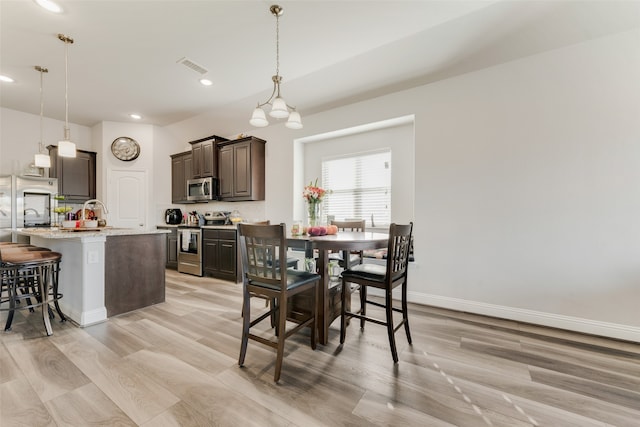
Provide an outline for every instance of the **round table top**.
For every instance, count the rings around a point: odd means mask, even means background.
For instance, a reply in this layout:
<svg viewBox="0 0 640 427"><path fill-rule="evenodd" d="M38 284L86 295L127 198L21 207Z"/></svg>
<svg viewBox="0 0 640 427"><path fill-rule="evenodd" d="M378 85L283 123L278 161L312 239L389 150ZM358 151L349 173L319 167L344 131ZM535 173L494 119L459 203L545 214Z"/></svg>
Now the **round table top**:
<svg viewBox="0 0 640 427"><path fill-rule="evenodd" d="M320 236L298 235L294 236L290 235L287 236L288 243L293 246L298 242L305 244L309 244L318 249L345 250L377 249L387 247L388 241L388 233L383 233L366 231L364 232L355 232L341 231L336 234Z"/></svg>

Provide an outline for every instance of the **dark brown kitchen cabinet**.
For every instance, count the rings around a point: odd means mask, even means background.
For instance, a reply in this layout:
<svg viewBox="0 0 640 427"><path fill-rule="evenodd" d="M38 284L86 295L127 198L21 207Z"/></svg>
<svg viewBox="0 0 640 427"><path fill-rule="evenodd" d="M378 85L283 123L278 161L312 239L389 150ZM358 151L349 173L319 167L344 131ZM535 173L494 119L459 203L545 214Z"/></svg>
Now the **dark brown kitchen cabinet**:
<svg viewBox="0 0 640 427"><path fill-rule="evenodd" d="M96 198L96 152L81 150L76 150L76 157L72 158L59 156L57 146L48 146L49 154L51 158L51 166L49 172L49 176L58 179L58 193L65 196L65 201L78 202L83 202L87 200Z"/></svg>
<svg viewBox="0 0 640 427"><path fill-rule="evenodd" d="M230 281L239 282L240 280L238 266L238 254L237 235L236 230L203 229L203 265L204 275Z"/></svg>
<svg viewBox="0 0 640 427"><path fill-rule="evenodd" d="M171 155L172 163L171 177L172 179L171 183L172 187L172 203L193 203L188 201L187 200L187 179L190 179L192 175L192 152L190 151Z"/></svg>
<svg viewBox="0 0 640 427"><path fill-rule="evenodd" d="M218 143L218 166L220 195L222 200L229 201L257 201L265 199L265 147L266 141L255 137L246 137L233 141Z"/></svg>
<svg viewBox="0 0 640 427"><path fill-rule="evenodd" d="M191 178L217 177L217 167L216 146L217 142L227 141L227 139L214 135L190 142L192 146L192 150L193 168Z"/></svg>
<svg viewBox="0 0 640 427"><path fill-rule="evenodd" d="M178 231L176 227L166 226L157 226L157 229L162 229L171 231L166 236L166 260L165 267L171 269L177 269L178 255Z"/></svg>

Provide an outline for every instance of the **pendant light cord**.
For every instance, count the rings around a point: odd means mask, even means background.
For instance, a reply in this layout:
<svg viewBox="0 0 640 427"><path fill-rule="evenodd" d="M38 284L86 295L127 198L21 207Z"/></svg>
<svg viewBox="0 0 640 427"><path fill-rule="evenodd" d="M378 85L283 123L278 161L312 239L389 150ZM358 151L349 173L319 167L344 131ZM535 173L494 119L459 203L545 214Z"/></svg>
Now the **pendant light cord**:
<svg viewBox="0 0 640 427"><path fill-rule="evenodd" d="M68 122L68 41L64 39L65 43L65 133L65 140L70 140L70 134Z"/></svg>
<svg viewBox="0 0 640 427"><path fill-rule="evenodd" d="M44 107L43 84L43 79L44 73L48 73L48 69L44 67L40 66L35 66L34 69L40 73L40 137L38 145L38 153L42 153L44 149L43 138L43 123Z"/></svg>
<svg viewBox="0 0 640 427"><path fill-rule="evenodd" d="M276 14L276 76L279 76L279 16L280 15Z"/></svg>
<svg viewBox="0 0 640 427"><path fill-rule="evenodd" d="M43 77L44 69L40 68L40 124L40 135L38 151L40 153L42 153L43 147L43 117L44 111L43 88Z"/></svg>
<svg viewBox="0 0 640 427"><path fill-rule="evenodd" d="M58 39L65 43L65 120L64 137L66 141L70 141L70 131L68 121L68 45L74 43L73 39L63 34L58 34Z"/></svg>

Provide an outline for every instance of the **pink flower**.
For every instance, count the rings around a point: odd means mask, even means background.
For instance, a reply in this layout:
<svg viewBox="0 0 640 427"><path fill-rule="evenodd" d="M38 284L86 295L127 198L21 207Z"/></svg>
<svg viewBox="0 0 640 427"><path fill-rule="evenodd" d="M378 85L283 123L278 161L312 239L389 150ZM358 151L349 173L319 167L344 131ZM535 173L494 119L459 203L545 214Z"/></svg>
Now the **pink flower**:
<svg viewBox="0 0 640 427"><path fill-rule="evenodd" d="M315 183L312 182L304 188L303 195L307 202L312 203L316 203L321 201L327 192L328 191L317 186L317 177Z"/></svg>

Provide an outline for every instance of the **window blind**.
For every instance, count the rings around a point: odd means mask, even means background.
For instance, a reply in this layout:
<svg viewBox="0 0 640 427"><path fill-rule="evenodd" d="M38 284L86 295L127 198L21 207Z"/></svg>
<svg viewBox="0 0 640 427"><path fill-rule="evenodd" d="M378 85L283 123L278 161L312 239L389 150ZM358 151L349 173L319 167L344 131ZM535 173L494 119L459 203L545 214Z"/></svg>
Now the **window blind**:
<svg viewBox="0 0 640 427"><path fill-rule="evenodd" d="M385 226L390 223L391 201L391 151L387 150L379 152L368 153L323 160L322 165L322 187L332 191L325 197L324 214L333 216L336 220L355 219L365 219L367 227L378 226Z"/></svg>

